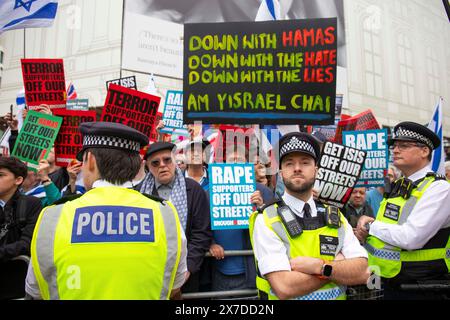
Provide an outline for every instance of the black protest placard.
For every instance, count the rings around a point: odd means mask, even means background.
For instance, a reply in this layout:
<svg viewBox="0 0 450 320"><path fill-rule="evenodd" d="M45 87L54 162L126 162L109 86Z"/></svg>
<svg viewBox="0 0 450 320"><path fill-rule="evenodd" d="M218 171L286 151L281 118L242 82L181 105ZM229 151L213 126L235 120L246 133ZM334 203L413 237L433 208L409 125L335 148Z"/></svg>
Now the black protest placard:
<svg viewBox="0 0 450 320"><path fill-rule="evenodd" d="M337 18L317 19L253 22L213 23L184 24L184 123L190 123L200 120L204 123L243 124L333 124L335 108L337 43Z"/></svg>
<svg viewBox="0 0 450 320"><path fill-rule="evenodd" d="M322 202L342 208L348 201L362 171L366 156L366 152L364 151L330 142L326 142L323 147L322 154L319 163L319 168L316 180L316 186L318 190L318 199Z"/></svg>
<svg viewBox="0 0 450 320"><path fill-rule="evenodd" d="M111 83L127 88L129 88L137 90L136 79L136 77L134 76L128 76L130 77L125 77L117 79L106 81L106 88L108 91L109 86Z"/></svg>

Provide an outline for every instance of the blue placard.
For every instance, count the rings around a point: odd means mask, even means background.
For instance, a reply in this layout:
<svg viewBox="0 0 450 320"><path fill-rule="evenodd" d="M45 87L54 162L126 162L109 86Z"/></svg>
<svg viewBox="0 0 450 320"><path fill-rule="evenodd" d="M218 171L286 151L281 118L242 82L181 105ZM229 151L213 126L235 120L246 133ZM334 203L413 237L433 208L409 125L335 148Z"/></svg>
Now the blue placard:
<svg viewBox="0 0 450 320"><path fill-rule="evenodd" d="M175 91L169 90L167 92L164 110L162 119L165 125L165 127L160 130L163 133L185 135L183 136L188 136L187 126L183 124L183 91Z"/></svg>
<svg viewBox="0 0 450 320"><path fill-rule="evenodd" d="M151 209L135 207L121 206L89 206L76 209L73 224L71 243L126 242L154 242L155 237L154 232L154 223L153 212Z"/></svg>
<svg viewBox="0 0 450 320"><path fill-rule="evenodd" d="M208 169L209 171L209 182L211 225L212 230L241 229L248 229L250 215L254 210L253 206L250 202L250 197L256 189L254 170L254 164L222 164L210 164Z"/></svg>
<svg viewBox="0 0 450 320"><path fill-rule="evenodd" d="M343 131L343 144L355 148L362 150L367 151L367 154L362 173L361 174L356 187L369 187L384 186L384 176L388 167L389 155L387 140L388 133L387 129L381 129L379 130L353 131Z"/></svg>

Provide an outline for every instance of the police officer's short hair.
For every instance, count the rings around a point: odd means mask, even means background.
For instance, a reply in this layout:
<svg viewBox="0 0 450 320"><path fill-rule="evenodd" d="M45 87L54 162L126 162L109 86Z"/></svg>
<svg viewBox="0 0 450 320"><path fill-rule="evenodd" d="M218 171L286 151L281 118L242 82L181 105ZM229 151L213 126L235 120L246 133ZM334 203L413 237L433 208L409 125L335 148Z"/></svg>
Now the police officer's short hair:
<svg viewBox="0 0 450 320"><path fill-rule="evenodd" d="M101 179L103 179L114 184L121 184L133 180L140 170L141 163L141 159L138 153L130 151L117 149L113 150L104 148L89 148L84 151L84 157L86 157L89 152L94 155Z"/></svg>

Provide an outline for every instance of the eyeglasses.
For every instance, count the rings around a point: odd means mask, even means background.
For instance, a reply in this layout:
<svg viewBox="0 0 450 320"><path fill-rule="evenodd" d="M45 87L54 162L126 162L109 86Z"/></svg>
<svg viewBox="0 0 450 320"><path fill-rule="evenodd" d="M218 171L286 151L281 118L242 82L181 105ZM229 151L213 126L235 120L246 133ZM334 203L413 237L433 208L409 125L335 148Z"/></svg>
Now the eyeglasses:
<svg viewBox="0 0 450 320"><path fill-rule="evenodd" d="M397 147L400 151L404 151L405 150L413 147L417 147L421 148L422 147L427 147L423 144L421 143L417 143L399 142L394 142L394 144L388 148L392 151Z"/></svg>
<svg viewBox="0 0 450 320"><path fill-rule="evenodd" d="M161 159L155 159L151 161L150 160L150 165L155 168L159 167L162 164L164 164L168 165L172 164L172 158L170 157L165 157Z"/></svg>

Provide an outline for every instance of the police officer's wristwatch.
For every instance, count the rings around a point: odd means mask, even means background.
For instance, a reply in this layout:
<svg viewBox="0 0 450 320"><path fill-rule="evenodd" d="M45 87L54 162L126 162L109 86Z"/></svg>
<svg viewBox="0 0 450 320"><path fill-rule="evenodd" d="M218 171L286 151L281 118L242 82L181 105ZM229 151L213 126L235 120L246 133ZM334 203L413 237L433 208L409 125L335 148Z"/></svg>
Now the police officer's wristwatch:
<svg viewBox="0 0 450 320"><path fill-rule="evenodd" d="M323 280L327 280L331 277L333 269L333 266L327 262L328 261L323 260L323 264L322 266L321 273L317 276L318 278Z"/></svg>

